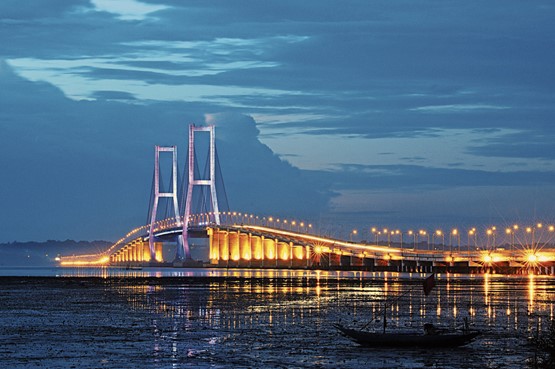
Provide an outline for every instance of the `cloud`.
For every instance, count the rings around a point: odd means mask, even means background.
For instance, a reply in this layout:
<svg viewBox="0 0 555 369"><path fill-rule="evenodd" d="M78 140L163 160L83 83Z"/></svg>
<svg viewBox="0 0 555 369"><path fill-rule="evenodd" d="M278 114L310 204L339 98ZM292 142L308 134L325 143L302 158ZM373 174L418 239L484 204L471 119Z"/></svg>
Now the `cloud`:
<svg viewBox="0 0 555 369"><path fill-rule="evenodd" d="M420 107L409 109L417 112L445 113L454 112L469 112L485 110L492 110L509 109L509 107L503 106L498 106L482 104L454 104L452 105L447 105L425 106Z"/></svg>
<svg viewBox="0 0 555 369"><path fill-rule="evenodd" d="M105 11L110 13L117 14L119 19L129 21L144 20L152 13L162 10L168 9L169 7L161 5L154 5L134 0L120 0L116 1L104 0L91 0L92 3L98 11Z"/></svg>
<svg viewBox="0 0 555 369"><path fill-rule="evenodd" d="M225 177L238 207L285 212L324 211L331 198L337 204L351 191L384 191L384 198L396 191L423 191L425 197L440 190L464 197L466 187L471 197L476 187L524 186L527 175L532 189L552 180L555 134L553 96L555 55L548 35L555 34L554 8L547 0L528 4L496 0L483 4L448 0L423 6L408 0L367 2L359 0L338 7L336 1L322 0L317 5L295 1L237 3L228 1L190 2L170 0L84 1L29 1L24 3L8 0L0 3L0 59L9 61L0 65L0 125L5 142L0 160L3 172L15 173L9 192L23 196L30 183L44 183L30 198L41 212L55 206L61 220L68 211L77 220L78 209L67 198L81 198L77 189L87 188L92 198L109 199L82 205L91 219L116 220L143 211L140 202L149 185L152 144L182 144L186 139L187 123L206 120L217 123ZM113 184L128 189L129 203L122 205L105 178L118 178ZM27 221L28 205L13 211L22 225ZM386 209L373 209L363 200L367 214L394 214ZM421 212L416 205L405 212L419 219ZM56 225L41 227L45 234ZM79 223L67 228L79 232ZM51 200L41 198L53 190ZM124 222L136 225L137 217Z"/></svg>
<svg viewBox="0 0 555 369"><path fill-rule="evenodd" d="M215 108L182 103L161 103L145 105L135 105L119 102L128 100L131 96L106 92L97 101L74 101L69 99L58 89L44 82L32 82L15 75L7 63L0 63L0 129L4 142L0 150L0 168L11 175L0 194L0 201L7 210L0 215L0 222L6 227L1 236L2 240L29 239L117 239L127 230L145 223L151 184L154 145L178 145L179 160L182 170L185 165L188 123L207 123L217 125L217 146L227 195L233 209L264 215L268 213L312 217L326 210L332 194L329 182L292 166L275 155L270 148L259 141L259 133L253 118L237 113L202 113Z"/></svg>
<svg viewBox="0 0 555 369"><path fill-rule="evenodd" d="M330 185L329 181L308 171L303 171L282 160L267 146L261 143L258 137L259 133L254 120L250 117L241 114L231 113L206 114L206 123L215 125L218 139L218 153L222 166L222 170L231 205L238 204L243 206L245 211L270 215L309 217L314 217L321 213L326 211L330 198L335 195L329 189ZM299 207L302 202L303 206Z"/></svg>

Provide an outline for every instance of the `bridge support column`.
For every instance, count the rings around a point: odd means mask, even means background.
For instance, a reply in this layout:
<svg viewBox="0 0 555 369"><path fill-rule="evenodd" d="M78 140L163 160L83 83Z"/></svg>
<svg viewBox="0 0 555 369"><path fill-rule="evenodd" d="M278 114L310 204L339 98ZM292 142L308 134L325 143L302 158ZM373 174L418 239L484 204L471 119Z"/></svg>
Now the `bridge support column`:
<svg viewBox="0 0 555 369"><path fill-rule="evenodd" d="M250 234L240 233L239 234L239 246L240 256L241 260L246 261L250 261L252 257L252 253L250 241Z"/></svg>
<svg viewBox="0 0 555 369"><path fill-rule="evenodd" d="M230 260L233 261L237 262L240 258L241 254L240 253L240 241L239 243L240 233L238 232L230 232L228 238L229 242L229 246Z"/></svg>
<svg viewBox="0 0 555 369"><path fill-rule="evenodd" d="M290 268L294 267L293 266L294 255L293 254L293 246L294 248L293 242L289 242L289 250Z"/></svg>
<svg viewBox="0 0 555 369"><path fill-rule="evenodd" d="M210 228L208 229L209 245L209 259L211 264L216 264L219 259L219 247L218 238L219 230L217 229Z"/></svg>
<svg viewBox="0 0 555 369"><path fill-rule="evenodd" d="M163 243L159 242L156 242L155 245L155 254L154 261L159 262L163 262ZM152 258L151 261L153 261Z"/></svg>
<svg viewBox="0 0 555 369"><path fill-rule="evenodd" d="M151 262L157 259L155 244L155 240L154 231L159 202L160 197L171 198L173 201L174 214L176 223L179 223L179 208L177 198L177 147L175 146L166 147L160 146L155 146L155 158L154 181L154 200L151 212L150 221L149 240L150 258ZM171 192L163 192L160 188L160 152L172 152L172 181Z"/></svg>
<svg viewBox="0 0 555 369"><path fill-rule="evenodd" d="M263 263L264 256L263 241L263 236L251 236L251 246L253 251L252 252L253 258L255 261Z"/></svg>
<svg viewBox="0 0 555 369"><path fill-rule="evenodd" d="M229 235L227 231L220 231L218 236L219 254L220 258L218 259L225 261L229 263L230 254L229 247Z"/></svg>
<svg viewBox="0 0 555 369"><path fill-rule="evenodd" d="M185 207L185 212L183 218L183 228L182 232L183 240L183 245L182 249L178 251L178 256L186 260L190 260L191 258L188 240L188 229L190 221L192 200L194 186L209 186L210 190L212 206L212 212L214 219L214 223L220 225L220 216L216 192L216 180L215 176L216 170L215 131L215 126L212 125L203 127L197 127L190 124L189 129L188 165L188 186ZM210 136L209 140L209 158L210 174L208 179L195 179L195 133L200 131L209 132Z"/></svg>

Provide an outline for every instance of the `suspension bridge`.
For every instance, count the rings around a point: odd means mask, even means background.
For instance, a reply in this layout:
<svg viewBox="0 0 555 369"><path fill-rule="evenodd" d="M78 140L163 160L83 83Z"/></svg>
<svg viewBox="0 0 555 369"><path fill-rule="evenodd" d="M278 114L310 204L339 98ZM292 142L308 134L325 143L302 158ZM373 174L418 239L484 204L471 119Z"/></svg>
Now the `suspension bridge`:
<svg viewBox="0 0 555 369"><path fill-rule="evenodd" d="M458 240L456 245L430 242L430 231L408 231L414 242L403 242L403 232L372 229L376 241L347 241L319 234L311 223L230 211L217 155L214 126L201 126L189 125L187 170L179 181L176 146L155 146L154 170L147 224L130 231L106 250L98 254L65 256L60 258L60 266L101 266L134 267L153 266L251 268L293 268L409 272L498 273L522 273L555 274L555 250L550 242L555 232L554 226L539 224L525 229L523 234L531 234L531 240L525 239L515 242L518 226L506 228L505 233L513 239L502 247L491 246L478 244L475 228L468 231L469 241L465 248L460 246L460 233L454 229L449 235ZM209 261L194 260L191 255L191 242L196 239L205 240L209 250ZM196 141L199 134L208 135L208 147L203 173L199 168L200 161L196 155ZM162 155L171 155L171 168L168 176L170 181L165 184L161 161ZM169 257L162 249L168 244L174 245L175 254ZM392 243L390 238L400 233L400 242ZM495 236L496 228L492 227L484 233ZM550 237L534 238L540 231ZM418 238L427 236L427 242L416 242ZM432 236L441 236L444 240L444 234L438 230ZM388 238L381 240L377 236L383 234Z"/></svg>

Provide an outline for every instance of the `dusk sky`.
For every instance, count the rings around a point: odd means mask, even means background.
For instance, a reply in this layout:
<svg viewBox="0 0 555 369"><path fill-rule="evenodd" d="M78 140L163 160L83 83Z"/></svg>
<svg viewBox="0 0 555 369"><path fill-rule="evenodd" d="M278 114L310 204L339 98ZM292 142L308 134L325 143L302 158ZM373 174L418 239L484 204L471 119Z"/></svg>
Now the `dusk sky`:
<svg viewBox="0 0 555 369"><path fill-rule="evenodd" d="M114 240L146 222L153 170L154 145L178 145L180 164L184 170L188 124L215 124L220 165L231 209L255 214L309 220L339 233L355 228L366 233L371 226L409 228L487 227L555 221L555 3L551 0L453 1L449 0L421 2L410 0L313 1L49 0L5 0L0 2L0 242L55 239Z"/></svg>

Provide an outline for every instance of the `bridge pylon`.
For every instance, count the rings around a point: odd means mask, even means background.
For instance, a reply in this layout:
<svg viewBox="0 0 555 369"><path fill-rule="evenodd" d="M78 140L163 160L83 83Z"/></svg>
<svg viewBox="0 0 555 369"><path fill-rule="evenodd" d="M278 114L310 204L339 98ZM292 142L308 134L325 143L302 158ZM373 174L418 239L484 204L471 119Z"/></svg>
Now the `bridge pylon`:
<svg viewBox="0 0 555 369"><path fill-rule="evenodd" d="M177 191L177 146L155 146L155 160L154 183L154 200L151 212L150 220L149 243L150 258L151 262L156 261L156 252L154 230L159 202L160 197L170 198L172 199L175 219L178 224L180 220ZM160 187L160 152L172 152L172 180L170 192L164 192Z"/></svg>
<svg viewBox="0 0 555 369"><path fill-rule="evenodd" d="M188 230L191 213L193 190L195 186L208 186L210 189L211 204L214 218L213 217L214 224L220 224L220 219L218 203L216 191L216 160L215 137L215 125L201 126L196 126L192 124L189 127L188 165L188 185L183 222L183 229L182 233L183 241L182 248L178 248L177 259L186 260L191 260L190 248L188 241ZM195 132L209 132L209 178L205 179L195 179Z"/></svg>

